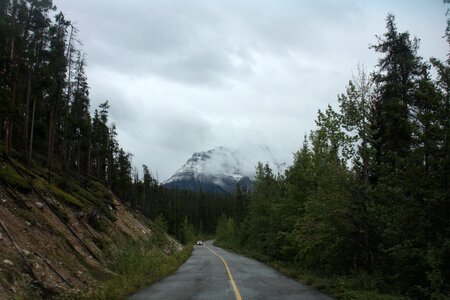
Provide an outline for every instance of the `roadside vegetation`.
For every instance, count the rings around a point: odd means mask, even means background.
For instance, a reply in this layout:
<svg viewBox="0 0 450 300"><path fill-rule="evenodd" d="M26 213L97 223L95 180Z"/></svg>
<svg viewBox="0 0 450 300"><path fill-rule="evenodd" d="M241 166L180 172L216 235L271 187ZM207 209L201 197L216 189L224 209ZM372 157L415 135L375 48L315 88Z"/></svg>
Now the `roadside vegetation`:
<svg viewBox="0 0 450 300"><path fill-rule="evenodd" d="M188 216L184 215L183 221L178 224L178 237L184 247L168 235L169 225L162 212L153 220L141 214L134 215L137 220L151 230L151 234L137 239L125 236L121 233L114 233L114 225L121 217L115 211L118 205L127 207L132 210L132 203L120 204L114 201L114 194L105 186L93 178L81 176L63 176L61 170L54 168L51 182L46 179L48 168L37 159L32 161L32 167L25 167L26 162L21 161L20 153L13 151L6 157L2 151L0 157L0 192L7 192L16 205L6 207L19 217L23 217L31 224L42 224L54 235L64 238L64 234L59 232L41 216L31 211L27 201L42 201L49 205L58 220L79 234L87 234L74 227L71 220L74 213L84 217L78 218L78 222L83 222L92 229L95 237L83 238L86 248L94 250L92 254L104 261L104 269L100 270L86 263L83 257L78 257L75 262L64 258L70 253L58 253L56 260L63 260L66 268L71 269L81 263L93 279L88 286L69 289L52 293L51 297L58 299L124 299L131 294L172 273L190 256L195 241L211 238L211 234L203 234L190 222ZM17 299L24 298L42 299L50 296L33 280L25 290L18 290ZM11 276L16 277L24 270L11 271L7 269L0 272L0 282L6 286L15 282ZM15 255L13 261L25 267L29 262L22 263L20 256ZM35 251L47 256L47 262L51 254L46 254L42 248L36 247ZM0 245L2 257L10 257L7 250ZM186 203L193 204L189 197ZM71 278L66 277L70 282L75 285ZM17 238L19 233L12 231ZM4 234L1 228L0 233Z"/></svg>
<svg viewBox="0 0 450 300"><path fill-rule="evenodd" d="M150 239L143 241L135 241L131 240L124 244L114 256L114 260L110 264L109 268L115 274L100 280L97 287L87 294L85 291L79 291L62 295L58 299L125 299L131 294L139 290L172 273L191 255L193 242L191 242L187 245L181 251L175 247L173 243L168 243L164 232L154 234Z"/></svg>
<svg viewBox="0 0 450 300"><path fill-rule="evenodd" d="M96 299L100 300L117 299L124 299L131 294L150 285L158 280L171 274L184 262L189 258L193 250L193 246L197 240L202 240L211 236L200 233L196 233L194 226L187 221L187 217L181 225L181 235L185 245L181 251L176 246L167 236L167 224L163 217L159 216L152 224L153 232L152 236L148 240L142 241L137 241L129 240L114 256L116 257L110 265L110 269L117 274L111 278L106 279L91 293L87 294L79 293L63 296L62 299Z"/></svg>
<svg viewBox="0 0 450 300"><path fill-rule="evenodd" d="M386 31L371 48L380 54L377 68L369 74L360 66L355 77L349 83L344 94L338 96L339 105L337 109L330 106L318 113L317 126L304 141L303 147L294 155L294 162L284 174L274 174L268 165L258 164L254 191L248 193L238 192L235 197L240 199L241 206L235 207L234 214L221 217L217 227L216 244L251 256L269 263L290 275L342 299L450 299L450 293L450 130L450 60L443 61L433 58L427 61L419 56L419 40L411 38L408 32L399 32L393 14L386 18ZM450 19L445 35L450 46Z"/></svg>
<svg viewBox="0 0 450 300"><path fill-rule="evenodd" d="M124 299L130 294L173 272L190 256L194 242L198 237L194 228L186 219L180 226L180 234L186 246L181 245L167 234L168 225L162 214L152 220L140 214L131 213L130 203L120 203L113 193L95 178L79 175L64 176L61 170L54 168L51 181L47 181L48 168L38 159L32 160L32 167L27 167L19 152L11 151L8 156L0 151L0 193L1 203L0 252L3 262L0 272L0 293L8 291L5 297L13 299L45 299L49 297L59 299ZM11 266L4 264L6 260L11 262ZM43 276L36 276L37 271Z"/></svg>

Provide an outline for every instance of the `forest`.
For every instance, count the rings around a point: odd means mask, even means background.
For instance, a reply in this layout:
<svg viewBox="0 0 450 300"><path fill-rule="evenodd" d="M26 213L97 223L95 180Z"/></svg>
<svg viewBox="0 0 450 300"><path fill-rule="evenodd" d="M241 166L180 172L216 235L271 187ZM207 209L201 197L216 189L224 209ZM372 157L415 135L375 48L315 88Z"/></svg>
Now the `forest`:
<svg viewBox="0 0 450 300"><path fill-rule="evenodd" d="M116 127L110 120L108 100L103 102L91 115L88 79L86 75L86 59L77 36L77 29L54 5L51 0L0 1L0 149L3 156L16 158L30 167L37 162L46 166L48 183L56 180L54 174L59 173L57 185L65 188L64 180L96 180L108 187L129 207L155 220L181 241L188 240L188 236L199 232L216 234L217 244L240 251L244 251L282 263L296 269L326 277L345 276L358 279L360 287L420 299L447 299L450 291L450 57L445 62L435 58L426 60L418 55L420 42L407 32L398 32L394 15L387 15L386 32L370 47L380 55L376 68L369 72L361 66L338 99L339 107L328 107L317 114L316 127L304 140L303 147L295 154L293 163L284 174L274 174L268 165L258 164L253 191L242 191L239 186L235 195L214 195L201 192L169 191L160 186L145 164L140 175L132 165L132 155L119 145ZM444 35L450 45L450 20Z"/></svg>
<svg viewBox="0 0 450 300"><path fill-rule="evenodd" d="M230 210L231 203L228 196L164 190L150 173L150 168L143 164L141 174L132 164L133 155L121 147L118 141L116 125L110 121L109 111L110 105L106 99L91 115L90 108L89 84L86 74L86 59L77 36L78 30L55 6L51 0L17 0L0 2L0 146L2 155L16 158L30 167L37 164L46 166L47 180L70 192L69 181L76 180L86 185L89 180L97 181L108 187L127 205L151 218L160 216L169 233L183 240L182 227L192 232L214 233L217 219L222 214ZM6 176L0 180L8 180Z"/></svg>
<svg viewBox="0 0 450 300"><path fill-rule="evenodd" d="M258 164L254 191L246 195L244 217L222 217L219 222L216 236L218 244L295 269L330 278L352 278L354 288L376 290L389 294L404 295L414 299L448 299L450 290L450 58L444 61L433 58L425 60L418 55L419 40L411 38L408 32L398 32L394 15L387 15L386 32L370 47L379 54L378 66L369 74L362 66L338 99L339 107L330 107L318 112L316 127L304 140L303 147L294 155L294 162L284 174L274 174L268 165ZM450 46L450 20L445 35Z"/></svg>

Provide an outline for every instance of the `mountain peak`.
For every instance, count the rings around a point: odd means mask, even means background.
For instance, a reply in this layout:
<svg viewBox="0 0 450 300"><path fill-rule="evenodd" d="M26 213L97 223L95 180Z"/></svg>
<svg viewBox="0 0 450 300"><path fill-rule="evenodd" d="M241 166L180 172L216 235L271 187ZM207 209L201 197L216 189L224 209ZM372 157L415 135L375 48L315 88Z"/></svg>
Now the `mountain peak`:
<svg viewBox="0 0 450 300"><path fill-rule="evenodd" d="M284 171L285 165L276 161L268 146L250 146L245 149L236 149L224 146L220 146L209 150L200 152L195 152L179 170L162 184L168 188L194 190L201 190L213 192L230 192L234 191L238 183L249 188L254 177L255 173L255 168L258 162L269 163L276 173Z"/></svg>

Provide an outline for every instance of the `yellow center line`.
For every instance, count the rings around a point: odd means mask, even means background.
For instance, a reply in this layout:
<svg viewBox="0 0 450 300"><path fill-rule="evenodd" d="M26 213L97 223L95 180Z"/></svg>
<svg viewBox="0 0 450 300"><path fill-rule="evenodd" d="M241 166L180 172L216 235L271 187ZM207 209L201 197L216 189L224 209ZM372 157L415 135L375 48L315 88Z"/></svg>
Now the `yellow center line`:
<svg viewBox="0 0 450 300"><path fill-rule="evenodd" d="M236 300L242 300L242 298L235 282L229 268L227 263L224 258L211 249L205 245L205 247L209 250L214 254L220 258L223 262L227 271L235 294Z"/></svg>

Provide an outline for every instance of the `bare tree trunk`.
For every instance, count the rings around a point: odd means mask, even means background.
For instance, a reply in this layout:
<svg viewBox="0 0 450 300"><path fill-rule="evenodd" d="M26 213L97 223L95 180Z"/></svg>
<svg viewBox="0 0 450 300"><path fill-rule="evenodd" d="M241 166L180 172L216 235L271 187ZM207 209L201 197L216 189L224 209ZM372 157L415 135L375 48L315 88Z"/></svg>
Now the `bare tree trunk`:
<svg viewBox="0 0 450 300"><path fill-rule="evenodd" d="M33 146L34 132L35 116L36 108L36 104L38 100L35 95L34 97L30 97L33 106L32 111L31 123L31 127L29 131L27 129L27 135L29 134L30 138L29 138L28 161L28 162L31 167L32 161ZM33 68L35 71L38 67L38 66L40 59L40 55L42 50L43 44L43 32L41 32L40 37L39 47L37 51L36 60ZM30 88L31 86L31 79L30 81ZM30 90L30 96L31 94L31 87ZM31 70L30 73L31 75ZM28 104L27 107L29 106Z"/></svg>
<svg viewBox="0 0 450 300"><path fill-rule="evenodd" d="M33 146L34 130L35 116L36 104L37 100L38 99L34 98L33 103L32 116L31 123L30 136L30 140L28 157L28 161L31 166L32 158Z"/></svg>
<svg viewBox="0 0 450 300"><path fill-rule="evenodd" d="M89 137L88 147L87 162L87 174L90 175L91 175L91 138Z"/></svg>
<svg viewBox="0 0 450 300"><path fill-rule="evenodd" d="M48 182L52 181L51 180L52 161L53 159L53 123L54 113L52 108L50 111L49 117L48 128L48 155L47 159L48 167Z"/></svg>
<svg viewBox="0 0 450 300"><path fill-rule="evenodd" d="M70 100L71 88L71 71L72 53L72 43L74 31L74 28L71 24L71 30L68 43L67 53L68 71L68 76L67 95L68 101Z"/></svg>
<svg viewBox="0 0 450 300"><path fill-rule="evenodd" d="M10 117L7 121L6 142L5 148L6 154L9 154L12 148L12 141L13 131L14 125L13 118ZM11 101L11 105L10 107L14 110L16 100L17 84L17 76L15 76L12 87Z"/></svg>
<svg viewBox="0 0 450 300"><path fill-rule="evenodd" d="M16 80L17 80L16 72L14 64L15 56L15 37L11 35L11 42L10 57L9 57L11 69L14 75L12 84L10 102L10 109L14 111L15 100L16 88L17 84ZM13 123L11 115L6 118L5 125L5 153L8 154L11 150L12 141L12 137ZM13 14L13 18L15 15L15 11L16 7L14 3Z"/></svg>
<svg viewBox="0 0 450 300"><path fill-rule="evenodd" d="M66 59L68 64L67 69L67 79L68 77L66 94L67 102L67 106L65 109L65 115L64 130L65 134L63 135L62 152L62 156L63 168L66 179L68 174L71 156L72 146L71 147L72 142L69 142L67 134L68 130L68 122L67 122L70 111L71 85L71 78L72 46L72 42L74 30L74 26L71 26L71 30L68 42L67 49Z"/></svg>
<svg viewBox="0 0 450 300"><path fill-rule="evenodd" d="M27 91L26 95L25 104L23 134L23 147L24 155L26 155L28 147L29 124L29 110L32 86L33 63L30 63L28 76L27 87ZM23 39L26 43L28 37L30 24L35 5L32 2L29 12L25 28L23 34ZM26 46L32 48L32 43Z"/></svg>
<svg viewBox="0 0 450 300"><path fill-rule="evenodd" d="M77 148L76 154L76 158L77 172L80 173L81 169L81 151L80 142L78 142L76 146Z"/></svg>
<svg viewBox="0 0 450 300"><path fill-rule="evenodd" d="M28 148L29 130L29 110L31 99L32 79L32 69L30 68L28 76L27 89L26 99L25 103L24 122L24 126L23 131L24 129L23 137L24 152L25 156Z"/></svg>
<svg viewBox="0 0 450 300"><path fill-rule="evenodd" d="M71 145L74 143L66 141L66 145L67 149L66 148L67 153L66 154L66 158L65 162L64 171L65 179L67 179L69 171L69 169L71 161L71 155L73 146Z"/></svg>
<svg viewBox="0 0 450 300"><path fill-rule="evenodd" d="M5 154L8 155L10 151L9 143L10 139L10 120L8 119L7 118L4 124L5 130Z"/></svg>

